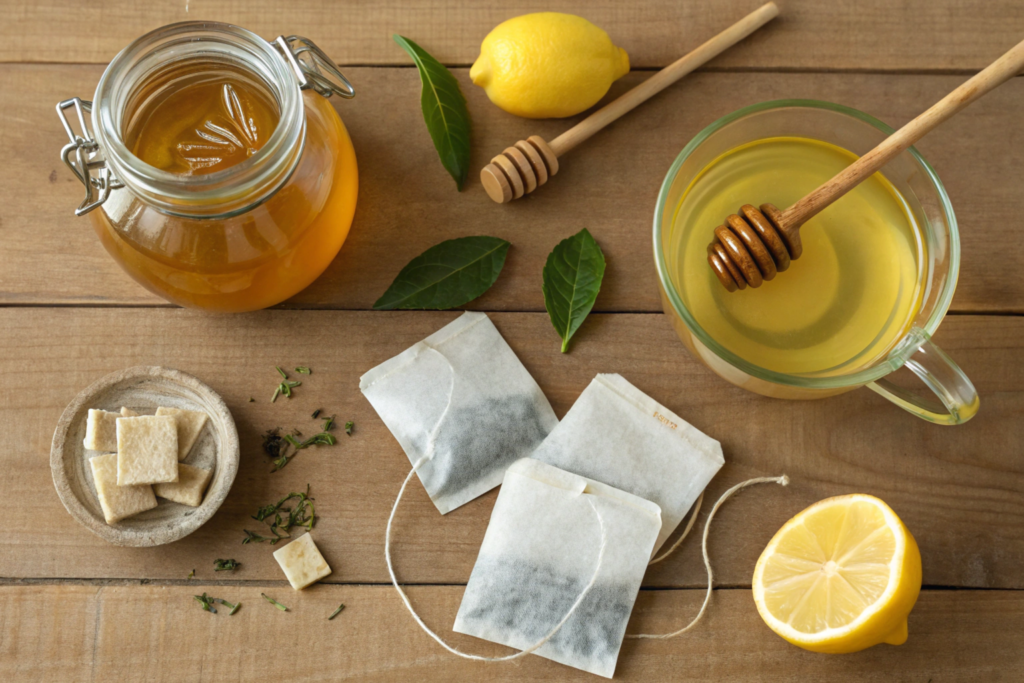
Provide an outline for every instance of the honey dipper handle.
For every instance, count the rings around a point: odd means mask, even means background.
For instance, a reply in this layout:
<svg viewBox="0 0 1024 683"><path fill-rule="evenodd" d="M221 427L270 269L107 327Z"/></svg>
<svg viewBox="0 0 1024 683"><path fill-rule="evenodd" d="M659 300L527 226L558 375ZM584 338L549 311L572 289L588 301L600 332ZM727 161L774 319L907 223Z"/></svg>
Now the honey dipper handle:
<svg viewBox="0 0 1024 683"><path fill-rule="evenodd" d="M893 134L834 177L784 211L779 221L786 227L798 227L885 165L889 161L915 143L923 136L970 104L1024 69L1024 41L1021 41L991 64Z"/></svg>
<svg viewBox="0 0 1024 683"><path fill-rule="evenodd" d="M768 2L745 17L615 100L592 114L575 126L551 141L550 147L556 156L560 156L578 145L606 126L752 33L778 15L779 10L774 2Z"/></svg>

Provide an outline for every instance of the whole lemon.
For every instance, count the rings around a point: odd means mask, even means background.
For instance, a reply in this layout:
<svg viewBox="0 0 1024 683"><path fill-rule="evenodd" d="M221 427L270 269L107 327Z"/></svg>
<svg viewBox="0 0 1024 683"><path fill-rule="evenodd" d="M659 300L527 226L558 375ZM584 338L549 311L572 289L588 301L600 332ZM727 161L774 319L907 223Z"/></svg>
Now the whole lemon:
<svg viewBox="0 0 1024 683"><path fill-rule="evenodd" d="M606 32L580 17L562 13L545 12L524 15L505 21L493 29L483 41L480 55L469 72L474 84L484 88L491 101L509 113L528 118L558 118L572 116L591 107L603 97L612 83L629 71L629 58L625 51L615 46Z"/></svg>

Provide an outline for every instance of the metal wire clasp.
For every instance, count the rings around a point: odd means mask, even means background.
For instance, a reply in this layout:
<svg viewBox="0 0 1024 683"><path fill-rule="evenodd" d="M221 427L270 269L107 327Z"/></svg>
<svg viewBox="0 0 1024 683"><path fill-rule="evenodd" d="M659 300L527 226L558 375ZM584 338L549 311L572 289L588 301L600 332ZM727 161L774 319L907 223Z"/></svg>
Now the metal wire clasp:
<svg viewBox="0 0 1024 683"><path fill-rule="evenodd" d="M99 146L86 123L85 112L91 112L92 103L77 97L60 102L55 108L70 141L61 151L61 159L84 185L86 193L83 201L75 211L75 216L81 216L91 211L104 203L112 190L124 187L112 174L100 152ZM76 133L66 114L66 110L74 107L81 134Z"/></svg>
<svg viewBox="0 0 1024 683"><path fill-rule="evenodd" d="M273 43L281 52L290 65L302 89L311 89L325 97L336 94L345 99L351 99L356 95L350 82L325 53L310 40L304 37L292 35L287 37L279 36Z"/></svg>

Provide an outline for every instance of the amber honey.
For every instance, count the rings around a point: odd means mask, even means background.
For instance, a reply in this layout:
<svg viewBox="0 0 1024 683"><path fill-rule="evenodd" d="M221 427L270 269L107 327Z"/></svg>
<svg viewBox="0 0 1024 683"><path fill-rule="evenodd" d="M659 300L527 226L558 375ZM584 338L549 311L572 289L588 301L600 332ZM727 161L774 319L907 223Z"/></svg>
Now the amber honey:
<svg viewBox="0 0 1024 683"><path fill-rule="evenodd" d="M93 212L96 229L108 250L133 278L155 293L180 305L218 311L247 311L273 306L305 288L327 268L345 241L354 214L358 184L356 158L347 130L329 100L315 93L304 90L305 128L300 157L282 185L265 194L251 197L250 205L229 215L176 215L148 206L126 190L115 191L100 211ZM168 68L150 80L131 97L123 131L124 143L137 158L156 169L180 176L186 190L190 180L222 173L230 194L232 171L263 163L260 152L282 121L272 89L250 72L227 65L197 63Z"/></svg>
<svg viewBox="0 0 1024 683"><path fill-rule="evenodd" d="M224 68L206 76L199 76L181 87L165 89L146 100L134 114L125 135L125 143L133 153L143 161L161 170L188 175L213 173L237 165L255 154L266 142L277 126L280 117L276 104L266 90L240 72Z"/></svg>

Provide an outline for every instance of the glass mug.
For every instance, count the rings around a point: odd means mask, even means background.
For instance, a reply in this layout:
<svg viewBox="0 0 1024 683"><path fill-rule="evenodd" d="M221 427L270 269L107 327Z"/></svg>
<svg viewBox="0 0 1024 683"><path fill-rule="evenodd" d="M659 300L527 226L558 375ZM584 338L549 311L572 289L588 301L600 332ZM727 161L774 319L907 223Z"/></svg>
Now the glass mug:
<svg viewBox="0 0 1024 683"><path fill-rule="evenodd" d="M105 249L133 279L155 294L182 306L222 312L252 311L277 304L304 289L328 267L347 238L359 191L355 152L345 126L327 98L334 94L347 99L355 96L351 84L323 52L310 41L294 35L269 42L243 28L215 22L185 22L162 27L135 40L113 59L100 79L92 103L75 97L56 105L70 142L61 151L62 159L85 186L85 198L74 214L88 214ZM207 149L211 136L240 145L255 128L253 113L234 100L237 110L231 110L232 82L243 84L278 114L277 122L261 146L240 162L212 172L172 172L146 163L133 152L130 137L133 128L145 130L154 107L198 84L222 84L222 110L210 111L196 130L175 132L173 121L153 133L196 137L195 149ZM159 148L183 154L181 141Z"/></svg>
<svg viewBox="0 0 1024 683"><path fill-rule="evenodd" d="M956 220L949 199L936 173L913 147L905 151L883 168L883 174L901 194L921 233L923 260L917 264L924 295L908 329L882 357L844 373L787 374L760 367L731 352L707 333L688 309L669 271L670 247L676 211L692 182L716 159L739 146L767 138L794 137L817 139L862 156L894 131L889 126L861 112L835 104L809 100L781 100L752 105L725 116L699 133L681 152L669 170L659 193L653 226L654 250L664 311L686 347L719 376L740 387L772 398L813 399L836 395L865 385L904 409L928 421L947 425L964 423L976 414L980 403L975 388L958 365L930 340L950 306L958 275L960 251ZM905 365L936 395L909 390L891 382L886 376ZM714 238L708 225L705 246ZM750 196L750 203L762 201Z"/></svg>

